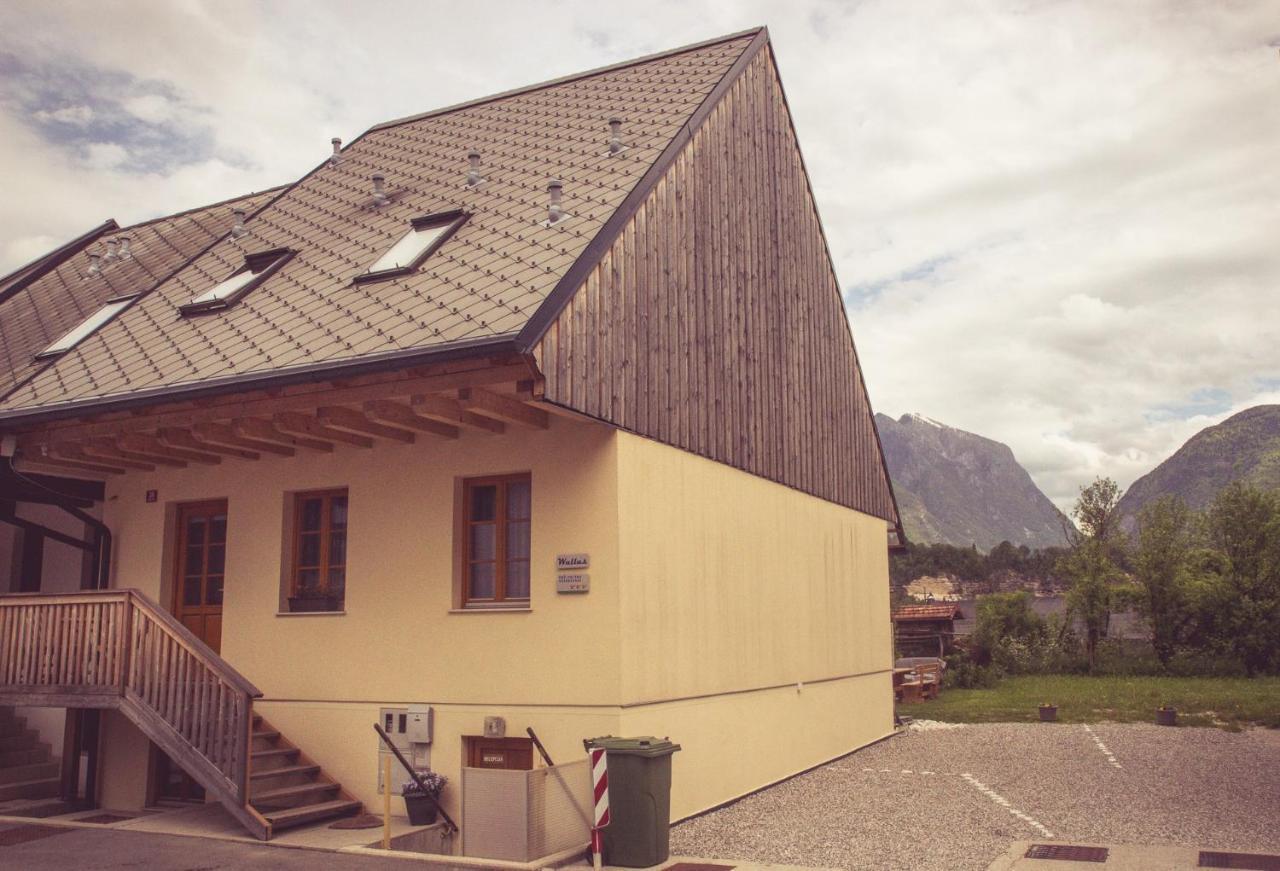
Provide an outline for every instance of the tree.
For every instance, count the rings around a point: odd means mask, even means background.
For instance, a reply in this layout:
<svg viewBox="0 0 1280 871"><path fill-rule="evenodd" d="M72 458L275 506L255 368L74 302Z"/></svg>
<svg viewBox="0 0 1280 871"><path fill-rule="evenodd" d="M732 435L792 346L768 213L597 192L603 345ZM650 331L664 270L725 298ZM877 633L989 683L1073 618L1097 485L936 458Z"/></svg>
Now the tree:
<svg viewBox="0 0 1280 871"><path fill-rule="evenodd" d="M1071 586L1067 596L1068 613L1081 621L1085 631L1085 647L1090 672L1095 668L1098 641L1105 636L1110 617L1113 585L1119 574L1116 564L1116 555L1124 544L1116 508L1120 495L1118 486L1111 478L1099 478L1082 489L1072 513L1078 529L1072 536L1072 546L1062 564L1063 573L1071 579Z"/></svg>
<svg viewBox="0 0 1280 871"><path fill-rule="evenodd" d="M1207 524L1210 542L1223 558L1217 589L1212 589L1203 597L1213 609L1207 616L1214 626L1213 634L1219 647L1237 657L1249 675L1280 669L1280 500L1276 495L1236 482L1220 493L1208 511Z"/></svg>
<svg viewBox="0 0 1280 871"><path fill-rule="evenodd" d="M1045 627L1044 620L1031 609L1031 595L1024 591L987 594L977 601L976 625L970 641L970 646L975 660L981 665L990 664L994 653L1011 639L1021 642L1032 648L1044 639Z"/></svg>
<svg viewBox="0 0 1280 871"><path fill-rule="evenodd" d="M1137 605L1151 625L1153 649L1161 664L1167 667L1179 644L1183 642L1192 617L1190 587L1196 518L1184 502L1176 496L1165 496L1145 506L1141 513L1137 540L1133 558L1134 578L1141 592Z"/></svg>

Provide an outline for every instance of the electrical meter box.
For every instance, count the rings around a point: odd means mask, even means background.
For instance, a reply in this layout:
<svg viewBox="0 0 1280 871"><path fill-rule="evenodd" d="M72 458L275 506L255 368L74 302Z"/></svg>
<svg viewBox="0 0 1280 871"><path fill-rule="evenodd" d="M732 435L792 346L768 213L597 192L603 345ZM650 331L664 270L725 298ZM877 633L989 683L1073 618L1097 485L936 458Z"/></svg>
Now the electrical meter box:
<svg viewBox="0 0 1280 871"><path fill-rule="evenodd" d="M411 744L430 744L433 739L433 707L426 705L409 705L407 712L407 719L405 733L406 740Z"/></svg>

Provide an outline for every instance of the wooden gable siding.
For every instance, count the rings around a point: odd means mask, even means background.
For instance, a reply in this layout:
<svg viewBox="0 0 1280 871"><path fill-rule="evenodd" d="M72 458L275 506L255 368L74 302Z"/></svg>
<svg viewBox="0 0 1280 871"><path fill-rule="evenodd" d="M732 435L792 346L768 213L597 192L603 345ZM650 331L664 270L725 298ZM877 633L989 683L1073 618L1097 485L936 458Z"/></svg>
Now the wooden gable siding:
<svg viewBox="0 0 1280 871"><path fill-rule="evenodd" d="M766 48L749 63L535 347L548 401L895 523L897 515L847 319L771 54Z"/></svg>

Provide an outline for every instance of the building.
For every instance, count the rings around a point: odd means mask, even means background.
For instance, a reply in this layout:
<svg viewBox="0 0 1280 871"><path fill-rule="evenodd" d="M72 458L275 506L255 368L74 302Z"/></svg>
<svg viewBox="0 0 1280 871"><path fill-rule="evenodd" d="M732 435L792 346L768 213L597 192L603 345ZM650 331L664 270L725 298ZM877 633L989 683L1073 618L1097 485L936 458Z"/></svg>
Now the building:
<svg viewBox="0 0 1280 871"><path fill-rule="evenodd" d="M906 605L894 609L891 614L894 630L894 640L898 657L932 656L943 657L950 653L956 637L956 621L963 620L964 614L958 604L942 604Z"/></svg>
<svg viewBox="0 0 1280 871"><path fill-rule="evenodd" d="M91 750L97 802L115 808L140 807L165 789L204 790L259 836L377 801L379 740L370 726L399 712L425 723L413 756L456 781L464 767L537 765L525 729L533 728L556 760L580 757L586 736L658 734L678 740L672 814L684 818L867 744L892 731L887 550L902 534L849 326L768 40L763 28L377 126L248 213L244 220L64 349L49 353L0 400L0 434L15 475L99 480L99 562L76 577L101 591L72 593L46 570L39 598L0 597L0 702L102 711ZM445 808L457 815L457 790L445 792Z"/></svg>

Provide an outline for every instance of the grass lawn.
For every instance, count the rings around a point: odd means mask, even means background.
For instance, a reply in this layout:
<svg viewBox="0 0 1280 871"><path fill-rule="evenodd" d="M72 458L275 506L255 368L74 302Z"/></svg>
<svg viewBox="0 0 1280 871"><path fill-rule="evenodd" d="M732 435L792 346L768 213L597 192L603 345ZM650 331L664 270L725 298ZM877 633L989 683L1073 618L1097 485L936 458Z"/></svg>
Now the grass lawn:
<svg viewBox="0 0 1280 871"><path fill-rule="evenodd" d="M1013 722L1038 720L1038 705L1046 701L1057 705L1059 722L1154 722L1154 710L1164 703L1177 709L1179 725L1214 726L1235 730L1252 724L1280 728L1280 678L1203 678L1046 675L1007 678L991 689L944 689L938 699L899 707L899 714L916 718L952 722Z"/></svg>

